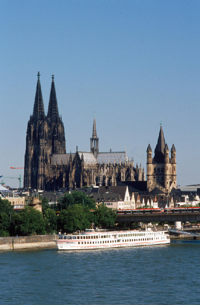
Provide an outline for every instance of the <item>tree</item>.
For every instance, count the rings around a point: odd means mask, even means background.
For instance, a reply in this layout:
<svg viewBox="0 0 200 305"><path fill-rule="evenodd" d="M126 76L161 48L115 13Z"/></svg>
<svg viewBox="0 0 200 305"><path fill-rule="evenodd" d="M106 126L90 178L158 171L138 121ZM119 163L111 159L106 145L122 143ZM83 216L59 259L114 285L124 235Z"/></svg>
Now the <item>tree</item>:
<svg viewBox="0 0 200 305"><path fill-rule="evenodd" d="M108 208L104 205L100 205L99 204L98 209L97 208L94 212L94 221L96 226L100 226L100 227L108 229L109 228L113 227L117 218L117 213L111 209Z"/></svg>
<svg viewBox="0 0 200 305"><path fill-rule="evenodd" d="M0 213L0 236L9 236L10 224L10 218L5 212L1 212L3 213Z"/></svg>
<svg viewBox="0 0 200 305"><path fill-rule="evenodd" d="M50 208L49 208L47 209L46 209L43 215L44 217L45 225L45 229L47 233L52 233L56 231L57 231L57 216L55 211Z"/></svg>
<svg viewBox="0 0 200 305"><path fill-rule="evenodd" d="M40 195L41 202L43 215L45 212L49 207L49 202L47 198L45 197L42 198Z"/></svg>
<svg viewBox="0 0 200 305"><path fill-rule="evenodd" d="M10 202L6 199L1 199L0 197L0 236L9 236L12 231L12 226L13 222L12 222L14 214L15 214L14 209Z"/></svg>
<svg viewBox="0 0 200 305"><path fill-rule="evenodd" d="M74 199L75 204L81 204L90 208L90 209L94 209L95 207L95 200L89 196L84 193L86 192L82 192L74 191L72 194L72 195Z"/></svg>
<svg viewBox="0 0 200 305"><path fill-rule="evenodd" d="M41 212L34 209L32 207L26 206L25 208L20 211L18 215L15 219L15 232L20 235L30 235L35 233L38 234L45 234L45 223Z"/></svg>
<svg viewBox="0 0 200 305"><path fill-rule="evenodd" d="M67 208L76 204L81 204L81 205L89 207L90 209L94 209L95 207L95 200L89 196L86 195L85 192L73 191L71 194L67 193L60 197L58 201L58 207L57 207L59 211L62 210L67 209Z"/></svg>
<svg viewBox="0 0 200 305"><path fill-rule="evenodd" d="M71 206L75 204L74 199L72 195L73 194L67 193L66 193L58 199L57 211L58 209L59 211L62 210L66 209Z"/></svg>
<svg viewBox="0 0 200 305"><path fill-rule="evenodd" d="M14 212L14 208L12 204L11 206L11 202L6 199L1 199L0 197L0 213L2 213L2 212L7 214L8 215L13 214Z"/></svg>
<svg viewBox="0 0 200 305"><path fill-rule="evenodd" d="M58 229L63 231L61 232L74 232L78 230L85 230L86 228L90 228L91 224L91 213L88 207L84 207L80 204L76 204L72 206L67 208L66 210L62 210L59 215L58 224Z"/></svg>

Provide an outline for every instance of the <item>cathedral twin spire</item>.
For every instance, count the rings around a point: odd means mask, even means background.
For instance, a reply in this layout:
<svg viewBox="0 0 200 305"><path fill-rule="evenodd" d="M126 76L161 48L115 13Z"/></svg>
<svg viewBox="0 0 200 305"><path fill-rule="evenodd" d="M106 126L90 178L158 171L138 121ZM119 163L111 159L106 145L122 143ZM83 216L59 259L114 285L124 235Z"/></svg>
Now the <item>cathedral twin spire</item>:
<svg viewBox="0 0 200 305"><path fill-rule="evenodd" d="M41 87L40 78L40 73L38 72L37 76L38 76L35 99L33 111L33 117L36 119L43 119L45 116L43 100ZM52 75L52 79L50 95L48 110L47 118L49 118L53 121L56 121L59 117L58 107L57 102L55 87L54 79L54 75Z"/></svg>
<svg viewBox="0 0 200 305"><path fill-rule="evenodd" d="M54 75L52 75L52 82L51 86L50 97L48 111L47 117L51 119L53 121L57 121L55 120L59 117L58 108L56 95L54 79Z"/></svg>
<svg viewBox="0 0 200 305"><path fill-rule="evenodd" d="M40 78L40 74L39 71L37 75L38 77L36 89L35 100L34 104L33 115L35 119L39 119L44 118L44 109L42 93L41 89Z"/></svg>
<svg viewBox="0 0 200 305"><path fill-rule="evenodd" d="M50 96L47 115L45 115L42 93L40 79L40 74L38 71L37 77L38 77L37 81L35 98L33 110L33 115L31 115L27 125L26 143L25 160L24 179L24 183L25 187L30 187L34 189L44 189L45 185L45 178L46 180L45 172L47 171L52 154L66 154L66 143L65 138L64 125L59 115L56 94L54 80L54 76L52 76L52 80L51 87Z"/></svg>

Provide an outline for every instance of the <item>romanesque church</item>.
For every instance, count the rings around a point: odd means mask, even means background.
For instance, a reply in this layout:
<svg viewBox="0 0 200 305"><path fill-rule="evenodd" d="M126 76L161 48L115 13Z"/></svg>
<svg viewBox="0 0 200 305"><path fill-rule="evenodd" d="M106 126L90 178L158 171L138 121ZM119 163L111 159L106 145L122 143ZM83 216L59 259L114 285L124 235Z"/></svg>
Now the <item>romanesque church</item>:
<svg viewBox="0 0 200 305"><path fill-rule="evenodd" d="M170 158L168 145L166 144L162 127L161 124L157 144L154 151L154 157L152 157L152 150L150 144L148 145L147 150L147 190L150 192L155 191L160 194L164 193L169 194L172 190L177 188L176 160L176 150L174 144L172 145L171 150L171 158Z"/></svg>
<svg viewBox="0 0 200 305"><path fill-rule="evenodd" d="M76 188L93 185L104 186L116 186L118 182L129 181L145 181L145 176L144 169L138 166L134 167L133 161L129 161L126 151L114 152L99 152L99 139L97 135L96 120L94 116L92 135L90 139L90 151L86 152L78 151L78 148L75 153L66 153L66 144L64 126L61 118L59 115L55 88L54 75L52 79L49 102L47 115L45 115L39 71L38 76L33 113L30 117L27 127L26 140L24 179L24 187L28 188L46 190L56 190L67 187Z"/></svg>

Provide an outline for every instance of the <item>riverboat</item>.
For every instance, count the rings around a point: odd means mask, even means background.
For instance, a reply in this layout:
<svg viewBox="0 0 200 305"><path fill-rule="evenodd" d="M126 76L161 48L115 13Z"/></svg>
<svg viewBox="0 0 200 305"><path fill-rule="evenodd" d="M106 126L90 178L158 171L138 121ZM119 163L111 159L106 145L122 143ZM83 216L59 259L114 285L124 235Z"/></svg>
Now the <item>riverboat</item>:
<svg viewBox="0 0 200 305"><path fill-rule="evenodd" d="M169 236L168 232L163 230L161 231L146 230L144 231L137 230L115 231L96 231L93 229L88 229L83 232L71 234L60 234L56 242L59 250L77 250L100 249L109 248L130 247L139 246L154 245L169 244L170 242Z"/></svg>

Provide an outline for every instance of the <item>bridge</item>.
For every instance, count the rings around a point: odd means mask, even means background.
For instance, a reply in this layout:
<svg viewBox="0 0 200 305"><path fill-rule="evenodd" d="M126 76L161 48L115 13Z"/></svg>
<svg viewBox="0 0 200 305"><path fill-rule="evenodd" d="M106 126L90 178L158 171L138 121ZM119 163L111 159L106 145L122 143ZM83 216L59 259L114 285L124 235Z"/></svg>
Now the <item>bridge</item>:
<svg viewBox="0 0 200 305"><path fill-rule="evenodd" d="M190 221L188 222L195 221L200 222L200 212L198 211L199 212L193 211L195 212L176 212L172 213L172 212L155 213L151 213L125 214L118 214L118 218L117 218L116 222L128 222L132 223L137 222L142 222L146 223L151 222L171 222L182 221L180 222Z"/></svg>

